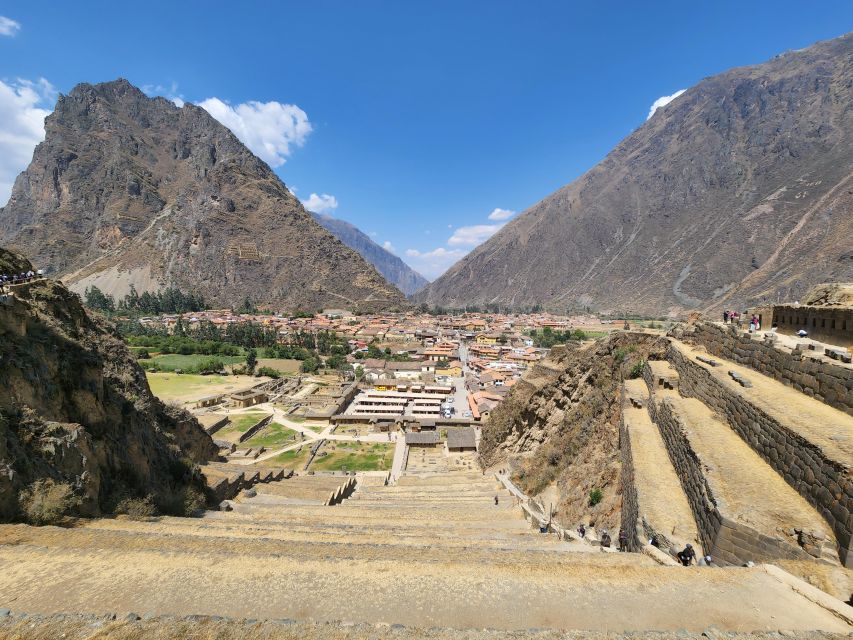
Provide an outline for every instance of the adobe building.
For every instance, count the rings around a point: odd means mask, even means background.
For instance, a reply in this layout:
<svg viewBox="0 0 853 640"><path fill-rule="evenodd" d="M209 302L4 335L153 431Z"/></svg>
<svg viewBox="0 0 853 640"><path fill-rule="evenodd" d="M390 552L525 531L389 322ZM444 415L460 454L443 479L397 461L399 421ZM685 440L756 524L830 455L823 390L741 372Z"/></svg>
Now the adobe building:
<svg viewBox="0 0 853 640"><path fill-rule="evenodd" d="M807 331L809 338L839 346L848 347L853 346L853 283L831 283L817 286L809 292L802 304L792 303L779 304L772 307L772 323L776 325L779 333L795 336L800 329ZM767 325L762 324L762 330Z"/></svg>

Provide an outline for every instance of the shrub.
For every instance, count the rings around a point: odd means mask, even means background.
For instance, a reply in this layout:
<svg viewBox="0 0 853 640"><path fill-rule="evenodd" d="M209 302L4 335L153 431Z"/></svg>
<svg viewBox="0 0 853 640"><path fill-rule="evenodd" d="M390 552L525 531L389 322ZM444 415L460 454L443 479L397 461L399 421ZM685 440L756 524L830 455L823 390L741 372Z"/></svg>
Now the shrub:
<svg viewBox="0 0 853 640"><path fill-rule="evenodd" d="M19 498L22 509L28 522L37 525L44 525L57 524L74 508L79 505L80 501L78 497L74 495L71 485L67 483L58 483L51 479L43 479L35 482L21 492Z"/></svg>
<svg viewBox="0 0 853 640"><path fill-rule="evenodd" d="M632 366L629 376L632 379L634 379L642 377L645 364L645 360L641 360Z"/></svg>
<svg viewBox="0 0 853 640"><path fill-rule="evenodd" d="M603 494L601 490L596 488L589 491L589 505L594 506L600 503L603 498Z"/></svg>
<svg viewBox="0 0 853 640"><path fill-rule="evenodd" d="M270 367L261 367L256 370L255 375L258 376L264 376L276 379L282 377L279 371Z"/></svg>
<svg viewBox="0 0 853 640"><path fill-rule="evenodd" d="M204 495L198 490L192 487L187 487L180 490L163 494L158 497L158 505L161 511L168 515L183 517L192 517L199 509L203 509L206 505L206 501Z"/></svg>
<svg viewBox="0 0 853 640"><path fill-rule="evenodd" d="M223 370L225 366L222 360L218 358L210 358L198 363L194 369L196 373L204 375L207 374L216 374Z"/></svg>
<svg viewBox="0 0 853 640"><path fill-rule="evenodd" d="M115 509L115 513L127 515L131 520L144 520L156 515L156 509L153 500L153 496L149 495L144 498L125 498L119 501Z"/></svg>

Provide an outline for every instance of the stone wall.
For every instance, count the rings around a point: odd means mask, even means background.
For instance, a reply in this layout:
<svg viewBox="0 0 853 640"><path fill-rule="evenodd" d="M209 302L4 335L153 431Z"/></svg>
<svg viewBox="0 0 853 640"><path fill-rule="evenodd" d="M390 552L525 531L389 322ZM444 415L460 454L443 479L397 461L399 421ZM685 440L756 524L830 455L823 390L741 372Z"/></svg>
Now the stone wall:
<svg viewBox="0 0 853 640"><path fill-rule="evenodd" d="M853 369L838 366L802 355L793 354L758 340L754 340L743 334L734 334L730 329L709 323L702 323L696 326L692 338L707 349L709 353L754 369L848 414L853 415Z"/></svg>
<svg viewBox="0 0 853 640"><path fill-rule="evenodd" d="M853 346L853 308L836 306L777 305L773 307L773 323L778 325L778 331L786 334L795 335L799 329L805 329L811 337L829 342L836 345L845 346Z"/></svg>
<svg viewBox="0 0 853 640"><path fill-rule="evenodd" d="M621 482L622 486L621 523L622 530L627 534L629 548L632 552L640 549L647 539L640 539L641 534L644 538L646 533L638 534L638 527L639 511L632 454L630 437L625 420L624 404L627 400L624 385L621 392L623 405L623 410L621 414L619 430L619 436L621 459Z"/></svg>
<svg viewBox="0 0 853 640"><path fill-rule="evenodd" d="M729 390L714 378L700 365L685 358L679 350L671 346L668 353L669 360L680 375L679 389L682 395L700 399L724 420L772 467L796 490L813 505L831 527L839 544L838 554L845 566L853 566L853 553L850 553L853 528L853 487L849 467L845 462L831 459L818 447L765 413L741 396Z"/></svg>

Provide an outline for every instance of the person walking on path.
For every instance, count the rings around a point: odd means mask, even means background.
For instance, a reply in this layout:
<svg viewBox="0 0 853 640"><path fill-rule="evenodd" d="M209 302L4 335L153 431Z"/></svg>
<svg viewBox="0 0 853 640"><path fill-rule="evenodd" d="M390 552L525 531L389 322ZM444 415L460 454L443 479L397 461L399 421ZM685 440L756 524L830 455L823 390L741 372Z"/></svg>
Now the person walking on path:
<svg viewBox="0 0 853 640"><path fill-rule="evenodd" d="M684 567L689 566L695 561L696 555L692 545L688 543L682 551L678 552L677 557Z"/></svg>
<svg viewBox="0 0 853 640"><path fill-rule="evenodd" d="M620 530L618 538L619 544L619 552L628 552L628 536L624 530Z"/></svg>
<svg viewBox="0 0 853 640"><path fill-rule="evenodd" d="M577 530L578 533L583 540L585 537L586 530L584 525L582 524L581 523Z"/></svg>
<svg viewBox="0 0 853 640"><path fill-rule="evenodd" d="M495 506L498 506L499 504L499 497L496 495L495 494L494 501Z"/></svg>

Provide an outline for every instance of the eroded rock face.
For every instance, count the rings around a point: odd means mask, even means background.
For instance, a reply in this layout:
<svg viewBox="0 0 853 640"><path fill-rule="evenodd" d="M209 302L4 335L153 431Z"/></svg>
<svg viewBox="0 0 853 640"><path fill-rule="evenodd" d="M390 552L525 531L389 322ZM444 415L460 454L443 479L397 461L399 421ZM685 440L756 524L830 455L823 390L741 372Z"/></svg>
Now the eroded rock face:
<svg viewBox="0 0 853 640"><path fill-rule="evenodd" d="M797 52L789 52L761 65L739 68L704 80L658 111L585 175L529 208L416 295L415 300L451 306L497 302L506 305L529 306L537 302L556 310L580 306L653 315L690 309L742 308L756 302L800 299L816 283L853 280L853 173L853 94L853 33Z"/></svg>
<svg viewBox="0 0 853 640"><path fill-rule="evenodd" d="M372 309L402 304L403 296L362 259L314 221L271 169L202 108L189 104L181 108L162 98L150 98L124 80L94 85L82 84L58 100L55 110L46 120L46 140L36 148L31 166L16 180L9 203L0 212L0 243L25 255L52 276L59 276L77 292L92 284L121 297L132 283L139 292L170 286L199 293L218 306L238 305L247 295L256 303L287 309L314 309L326 306Z"/></svg>
<svg viewBox="0 0 853 640"><path fill-rule="evenodd" d="M143 372L112 328L106 322L86 314L78 297L56 281L42 280L15 288L12 296L0 303L0 521L17 517L19 491L37 479L48 478L71 484L80 500L79 514L98 515L119 493L131 496L152 494L162 501L189 486L203 486L192 473L192 464L216 457L217 448L195 419L181 409L166 406L152 395ZM0 249L0 262L21 259Z"/></svg>
<svg viewBox="0 0 853 640"><path fill-rule="evenodd" d="M488 424L484 426L480 446L481 461L486 466L505 464L512 470L513 477L523 490L534 495L546 490L557 492L557 521L569 528L586 518L605 528L618 531L621 506L621 490L619 434L621 376L628 376L635 365L644 360L664 358L666 350L665 338L648 334L618 332L587 346L570 345L553 349L551 355L515 385L507 398L490 416ZM589 504L589 494L592 489L601 490L601 501L592 508Z"/></svg>

